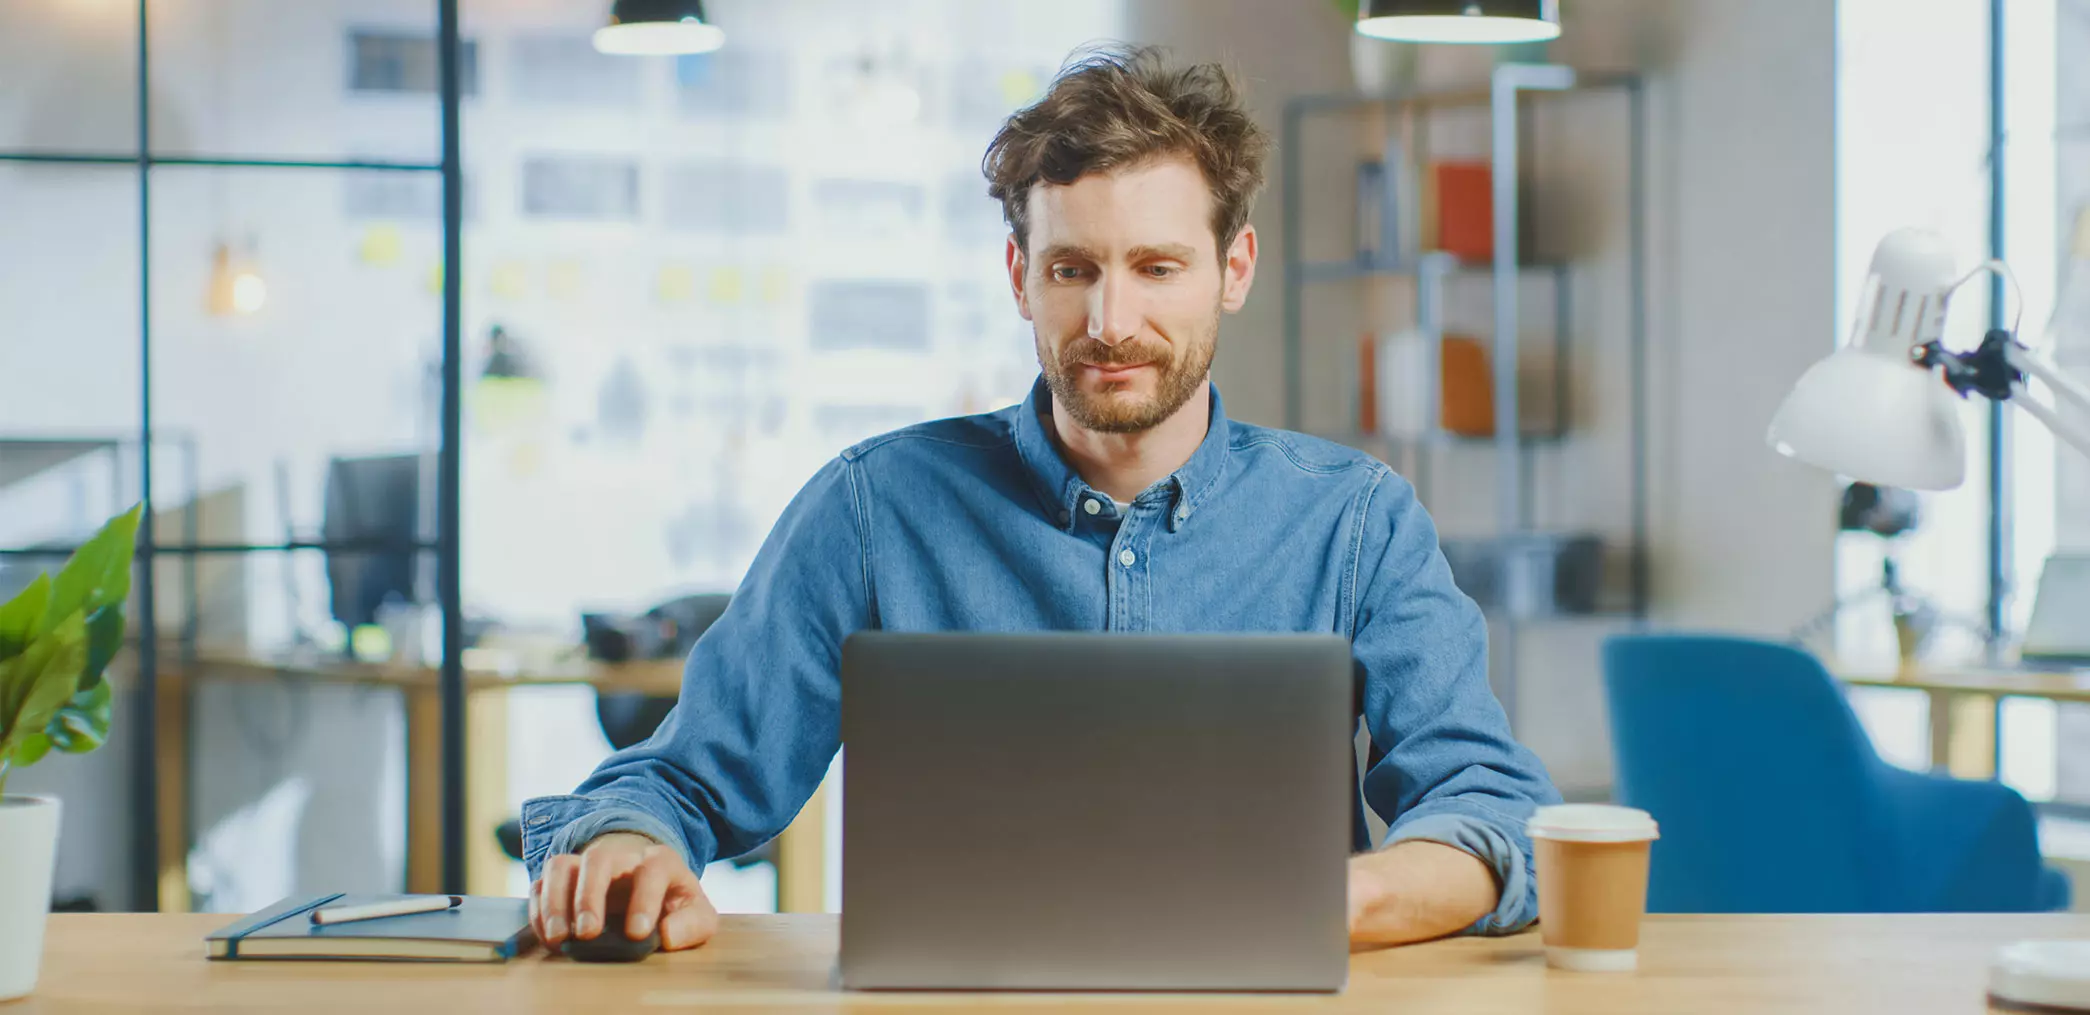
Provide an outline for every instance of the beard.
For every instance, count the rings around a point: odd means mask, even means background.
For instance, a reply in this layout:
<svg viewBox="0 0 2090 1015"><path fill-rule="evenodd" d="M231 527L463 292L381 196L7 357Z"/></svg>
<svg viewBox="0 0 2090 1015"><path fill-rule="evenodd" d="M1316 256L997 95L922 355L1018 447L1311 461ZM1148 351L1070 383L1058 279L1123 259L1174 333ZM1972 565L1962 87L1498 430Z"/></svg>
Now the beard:
<svg viewBox="0 0 2090 1015"><path fill-rule="evenodd" d="M1070 417L1083 428L1102 433L1134 433L1150 429L1176 414L1204 382L1215 357L1220 311L1216 304L1209 323L1180 346L1157 340L1135 339L1111 347L1084 334L1063 344L1055 357L1042 334L1034 333L1039 363L1055 402L1066 409ZM1158 375L1154 393L1143 397L1130 392L1129 385L1112 385L1123 389L1093 393L1083 390L1078 382L1083 365L1114 367L1153 364Z"/></svg>

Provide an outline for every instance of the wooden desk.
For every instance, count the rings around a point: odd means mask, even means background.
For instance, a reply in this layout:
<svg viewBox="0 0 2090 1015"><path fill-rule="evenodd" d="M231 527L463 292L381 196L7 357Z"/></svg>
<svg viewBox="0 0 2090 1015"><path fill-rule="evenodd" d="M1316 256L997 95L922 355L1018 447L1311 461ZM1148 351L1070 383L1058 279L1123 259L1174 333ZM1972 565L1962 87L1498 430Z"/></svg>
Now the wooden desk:
<svg viewBox="0 0 2090 1015"><path fill-rule="evenodd" d="M189 717L192 692L199 679L262 682L299 681L331 685L394 688L402 693L405 714L407 790L407 890L430 893L441 890L441 708L439 671L433 667L394 663L369 664L316 655L259 656L218 650L200 651L192 662L182 662L178 649L162 652L156 745L160 772L160 904L163 912L187 912L190 903L187 885ZM468 649L466 663L467 717L466 890L474 894L507 895L507 860L493 837L495 826L513 816L508 799L506 692L529 687L587 685L603 693L639 693L672 698L679 693L683 668L681 660L647 660L612 665L577 656L518 663L516 657ZM778 842L779 905L786 912L819 912L824 906L824 785Z"/></svg>
<svg viewBox="0 0 2090 1015"><path fill-rule="evenodd" d="M634 966L582 965L533 953L503 966L264 962L212 963L203 959L202 936L228 920L227 916L57 915L51 921L38 993L9 1012L66 1015L167 1008L270 1011L501 1012L616 1010L753 1011L787 1013L1083 1009L1151 1013L1227 1011L1598 1015L1772 1013L1955 1015L1993 1010L1985 1003L1986 966L1996 945L2026 937L2090 937L2090 915L2040 915L1651 917L1644 931L1640 973L1582 974L1546 970L1537 934L1501 939L1465 938L1353 956L1348 990L1335 996L998 994L839 994L831 985L839 931L832 916L727 917L715 941L697 951L658 955Z"/></svg>
<svg viewBox="0 0 2090 1015"><path fill-rule="evenodd" d="M1840 681L1853 686L1909 689L1926 692L1930 697L1929 734L1934 769L1964 778L1993 778L1997 774L1998 754L1995 732L1997 704L2002 697L2029 697L2061 702L2090 703L2090 670L2040 670L2007 666L1921 664L1898 670L1830 665L1830 669Z"/></svg>

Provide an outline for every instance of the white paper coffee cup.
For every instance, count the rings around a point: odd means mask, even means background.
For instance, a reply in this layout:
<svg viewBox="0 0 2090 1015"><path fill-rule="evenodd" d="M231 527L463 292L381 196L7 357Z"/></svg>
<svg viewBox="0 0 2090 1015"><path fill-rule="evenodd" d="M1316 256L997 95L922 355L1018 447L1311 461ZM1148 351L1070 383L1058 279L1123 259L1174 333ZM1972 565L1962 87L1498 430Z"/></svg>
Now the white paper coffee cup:
<svg viewBox="0 0 2090 1015"><path fill-rule="evenodd" d="M1640 923L1645 912L1651 842L1659 837L1657 824L1647 812L1633 808L1596 804L1571 804L1538 808L1526 827L1534 843L1541 930L1549 966L1592 973L1636 970Z"/></svg>

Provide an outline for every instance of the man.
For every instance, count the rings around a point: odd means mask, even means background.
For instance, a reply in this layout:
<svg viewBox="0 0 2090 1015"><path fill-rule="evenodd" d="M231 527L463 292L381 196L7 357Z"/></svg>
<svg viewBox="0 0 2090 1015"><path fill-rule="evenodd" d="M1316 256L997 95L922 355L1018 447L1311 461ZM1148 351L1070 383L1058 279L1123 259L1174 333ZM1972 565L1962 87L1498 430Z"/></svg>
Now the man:
<svg viewBox="0 0 2090 1015"><path fill-rule="evenodd" d="M1350 933L1354 945L1396 944L1462 932L1503 933L1529 925L1536 910L1530 846L1521 826L1534 805L1558 800L1538 760L1515 742L1487 683L1486 628L1477 607L1454 587L1432 524L1409 485L1376 460L1325 441L1227 420L1208 376L1221 316L1244 305L1259 252L1248 217L1269 145L1217 66L1168 67L1151 49L1091 56L1063 71L1042 101L1013 115L991 145L983 166L1011 228L1005 260L1017 309L1033 325L1042 378L1020 407L923 424L861 442L821 469L779 518L727 611L691 652L678 705L651 740L612 756L571 796L531 800L522 810L535 924L546 943L605 933L605 913L623 909L630 937L659 930L666 949L699 946L718 925L694 872L778 834L816 788L838 747L840 643L857 630L1334 631L1348 636L1368 675L1361 705L1374 748L1361 799L1390 821L1386 846L1350 860Z"/></svg>

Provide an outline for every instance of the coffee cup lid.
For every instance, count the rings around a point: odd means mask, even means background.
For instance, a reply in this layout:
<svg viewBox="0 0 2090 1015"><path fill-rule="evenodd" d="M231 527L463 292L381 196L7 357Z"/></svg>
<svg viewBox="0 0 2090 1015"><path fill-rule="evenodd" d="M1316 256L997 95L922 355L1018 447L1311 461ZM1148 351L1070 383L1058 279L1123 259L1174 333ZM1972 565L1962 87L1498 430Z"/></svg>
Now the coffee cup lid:
<svg viewBox="0 0 2090 1015"><path fill-rule="evenodd" d="M1528 822L1527 832L1535 838L1576 842L1629 842L1651 840L1659 837L1657 824L1648 812L1634 808L1599 804L1565 804L1538 808Z"/></svg>

